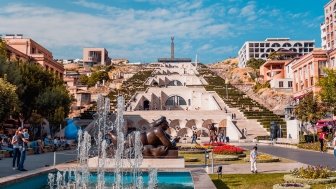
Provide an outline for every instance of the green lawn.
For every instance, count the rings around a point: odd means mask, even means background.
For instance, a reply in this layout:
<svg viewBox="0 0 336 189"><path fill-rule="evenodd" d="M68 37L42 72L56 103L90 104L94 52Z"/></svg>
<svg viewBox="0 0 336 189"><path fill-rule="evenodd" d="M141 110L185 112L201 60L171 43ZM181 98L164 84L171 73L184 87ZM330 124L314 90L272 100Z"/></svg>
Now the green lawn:
<svg viewBox="0 0 336 189"><path fill-rule="evenodd" d="M217 175L213 174L214 175L209 175L212 180L218 189L271 189L274 184L283 183L283 173L272 173L270 174L237 174L223 175L222 178L218 179ZM329 184L327 185L314 185L313 184L312 189L326 189L335 187L336 189L336 184Z"/></svg>

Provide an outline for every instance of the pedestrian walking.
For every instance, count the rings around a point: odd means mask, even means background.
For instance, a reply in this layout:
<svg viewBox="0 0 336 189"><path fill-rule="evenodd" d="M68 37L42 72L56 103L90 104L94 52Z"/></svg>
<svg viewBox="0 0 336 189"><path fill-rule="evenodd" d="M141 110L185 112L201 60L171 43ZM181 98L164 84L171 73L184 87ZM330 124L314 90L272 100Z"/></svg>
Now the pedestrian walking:
<svg viewBox="0 0 336 189"><path fill-rule="evenodd" d="M197 137L197 135L195 131L192 136L192 144L195 143L196 143Z"/></svg>
<svg viewBox="0 0 336 189"><path fill-rule="evenodd" d="M325 140L326 142L326 134L324 130L321 132L320 131L319 137L320 147L320 151L323 152L324 142Z"/></svg>
<svg viewBox="0 0 336 189"><path fill-rule="evenodd" d="M257 157L258 155L257 150L257 146L254 146L252 152L251 150L250 155L251 171L253 173L257 173Z"/></svg>
<svg viewBox="0 0 336 189"><path fill-rule="evenodd" d="M218 135L219 138L219 142L225 142L221 139L224 139L222 138L223 134L220 132Z"/></svg>
<svg viewBox="0 0 336 189"><path fill-rule="evenodd" d="M13 146L13 160L12 164L13 170L15 170L19 168L20 158L21 155L20 148L18 141L18 138L19 132L20 131L16 130L15 135L12 137L12 141L11 142Z"/></svg>

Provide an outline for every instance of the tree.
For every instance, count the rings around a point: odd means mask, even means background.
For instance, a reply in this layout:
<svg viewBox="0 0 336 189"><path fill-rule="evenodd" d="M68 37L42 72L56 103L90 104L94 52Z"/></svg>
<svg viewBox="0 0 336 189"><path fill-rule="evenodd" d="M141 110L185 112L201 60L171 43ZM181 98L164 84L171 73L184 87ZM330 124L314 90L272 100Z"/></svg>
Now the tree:
<svg viewBox="0 0 336 189"><path fill-rule="evenodd" d="M88 84L89 77L86 75L80 75L79 80L81 84L86 85Z"/></svg>
<svg viewBox="0 0 336 189"><path fill-rule="evenodd" d="M334 113L334 115L336 110L334 107L336 104L336 71L331 69L325 69L326 77L320 78L318 84L319 87L321 87L319 94L323 103L328 110L329 111Z"/></svg>
<svg viewBox="0 0 336 189"><path fill-rule="evenodd" d="M277 52L271 52L268 57L269 59L273 60L277 60L281 59L281 55Z"/></svg>
<svg viewBox="0 0 336 189"><path fill-rule="evenodd" d="M97 82L102 82L103 80L108 81L109 79L108 73L105 71L99 71L92 73L88 80L88 83L86 83L90 86L94 86Z"/></svg>
<svg viewBox="0 0 336 189"><path fill-rule="evenodd" d="M47 119L49 120L52 132L56 131L59 126L59 125L64 123L64 120L67 116L70 110L71 99L68 92L65 88L64 86L57 86L49 88L42 93L38 96L36 104L37 104L37 112Z"/></svg>
<svg viewBox="0 0 336 189"><path fill-rule="evenodd" d="M262 59L258 59L252 58L251 59L247 61L247 64L246 62L247 67L250 67L254 69L255 70L260 68L260 66L262 66L266 61Z"/></svg>
<svg viewBox="0 0 336 189"><path fill-rule="evenodd" d="M312 92L310 92L303 98L295 108L295 110L294 110L296 118L304 122L309 123L314 126L317 122L319 120L325 116L326 114L325 108L322 105L314 95Z"/></svg>
<svg viewBox="0 0 336 189"><path fill-rule="evenodd" d="M6 45L4 41L2 41L1 37L0 40L0 60L6 60L7 58L7 56Z"/></svg>
<svg viewBox="0 0 336 189"><path fill-rule="evenodd" d="M19 101L18 97L16 93L16 86L11 84L4 79L2 78L0 78L0 105L1 103L0 110L0 121L2 122L15 112L19 112Z"/></svg>
<svg viewBox="0 0 336 189"><path fill-rule="evenodd" d="M61 107L63 108L64 115L62 119L64 119L68 114L70 110L71 99L68 92L65 88L64 86L55 86L47 89L37 97L37 102L36 100L37 108L37 112L52 122L54 119L55 112Z"/></svg>
<svg viewBox="0 0 336 189"><path fill-rule="evenodd" d="M31 125L32 125L34 129L32 130L34 131L33 134L32 139L35 140L38 138L36 137L42 137L41 134L41 130L42 125L43 121L43 116L42 116L39 114L35 112L34 111L31 115L31 117L29 119L29 123L31 123ZM39 133L40 135L41 136L36 136L37 133ZM36 130L40 132L34 132L36 131Z"/></svg>

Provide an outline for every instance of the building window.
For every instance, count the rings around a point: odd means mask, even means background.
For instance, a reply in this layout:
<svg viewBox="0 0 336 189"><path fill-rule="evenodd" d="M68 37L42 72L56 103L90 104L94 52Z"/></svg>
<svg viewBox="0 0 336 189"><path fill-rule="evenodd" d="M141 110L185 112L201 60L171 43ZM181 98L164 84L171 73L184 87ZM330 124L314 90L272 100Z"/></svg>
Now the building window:
<svg viewBox="0 0 336 189"><path fill-rule="evenodd" d="M186 101L181 97L179 96L172 96L168 98L165 104L167 106L176 106L187 105Z"/></svg>
<svg viewBox="0 0 336 189"><path fill-rule="evenodd" d="M310 85L313 86L314 84L314 80L312 76L310 80Z"/></svg>
<svg viewBox="0 0 336 189"><path fill-rule="evenodd" d="M288 81L288 88L292 88L292 81Z"/></svg>
<svg viewBox="0 0 336 189"><path fill-rule="evenodd" d="M174 81L169 82L168 86L182 86L182 83L181 82L177 80L172 80Z"/></svg>
<svg viewBox="0 0 336 189"><path fill-rule="evenodd" d="M283 88L283 81L279 81L279 88Z"/></svg>

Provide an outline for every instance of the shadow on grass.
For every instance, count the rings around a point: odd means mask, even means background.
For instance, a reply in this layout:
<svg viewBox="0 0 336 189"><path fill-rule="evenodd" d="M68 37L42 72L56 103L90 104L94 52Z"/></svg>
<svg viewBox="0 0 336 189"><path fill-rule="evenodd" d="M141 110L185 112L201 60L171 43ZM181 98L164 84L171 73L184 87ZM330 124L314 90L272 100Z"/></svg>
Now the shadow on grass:
<svg viewBox="0 0 336 189"><path fill-rule="evenodd" d="M215 179L213 180L212 180L216 187L216 188L227 189L231 189L222 181L224 180L219 179Z"/></svg>

